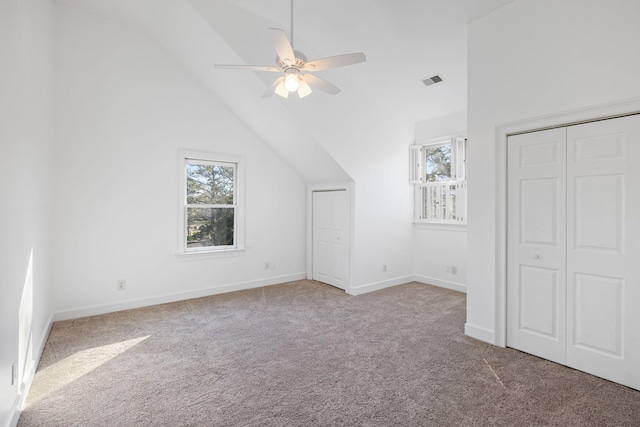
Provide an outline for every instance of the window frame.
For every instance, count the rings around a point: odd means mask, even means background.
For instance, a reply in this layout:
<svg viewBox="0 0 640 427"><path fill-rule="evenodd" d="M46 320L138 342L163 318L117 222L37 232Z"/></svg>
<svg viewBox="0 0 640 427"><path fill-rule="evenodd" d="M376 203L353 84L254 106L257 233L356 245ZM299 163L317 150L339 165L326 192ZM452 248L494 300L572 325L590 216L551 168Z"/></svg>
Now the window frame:
<svg viewBox="0 0 640 427"><path fill-rule="evenodd" d="M178 212L177 255L211 255L228 254L245 250L244 221L244 188L245 160L243 156L195 151L180 150L178 157ZM187 163L209 165L234 166L234 200L232 205L200 205L187 203ZM189 248L187 240L187 212L188 208L201 207L206 208L214 207L234 208L234 245Z"/></svg>
<svg viewBox="0 0 640 427"><path fill-rule="evenodd" d="M410 147L410 153L409 182L414 184L414 224L417 224L466 227L467 219L466 145L468 140L462 136L451 136L436 139L417 141ZM463 213L455 219L431 218L423 218L425 207L425 189L429 187L439 187L449 186L446 197L449 209L451 206L451 186L455 186L455 194L463 196L457 200L461 200ZM449 181L426 182L426 157L425 148L451 145L451 172ZM460 208L456 200L456 210Z"/></svg>

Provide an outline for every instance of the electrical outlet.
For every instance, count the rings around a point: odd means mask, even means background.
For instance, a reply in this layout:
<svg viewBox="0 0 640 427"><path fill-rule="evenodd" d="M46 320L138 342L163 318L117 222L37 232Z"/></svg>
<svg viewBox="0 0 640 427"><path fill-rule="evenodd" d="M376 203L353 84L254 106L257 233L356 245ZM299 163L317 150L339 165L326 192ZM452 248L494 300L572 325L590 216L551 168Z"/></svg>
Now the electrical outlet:
<svg viewBox="0 0 640 427"><path fill-rule="evenodd" d="M265 262L264 267L265 270L275 269L275 263L273 262Z"/></svg>
<svg viewBox="0 0 640 427"><path fill-rule="evenodd" d="M382 268L382 272L385 273L387 272L387 265L385 264L383 264Z"/></svg>
<svg viewBox="0 0 640 427"><path fill-rule="evenodd" d="M451 274L452 274L456 275L457 273L457 266L453 265L451 267Z"/></svg>
<svg viewBox="0 0 640 427"><path fill-rule="evenodd" d="M125 290L126 288L126 280L124 279L119 279L117 282L117 290Z"/></svg>
<svg viewBox="0 0 640 427"><path fill-rule="evenodd" d="M448 273L452 273L452 266L450 265L445 265L445 272Z"/></svg>

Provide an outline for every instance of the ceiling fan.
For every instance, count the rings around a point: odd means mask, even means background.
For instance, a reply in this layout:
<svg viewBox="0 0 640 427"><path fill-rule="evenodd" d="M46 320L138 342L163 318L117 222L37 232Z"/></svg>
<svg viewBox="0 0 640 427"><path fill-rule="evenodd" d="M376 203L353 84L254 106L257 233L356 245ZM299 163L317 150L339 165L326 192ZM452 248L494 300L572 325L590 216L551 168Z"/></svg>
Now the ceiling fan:
<svg viewBox="0 0 640 427"><path fill-rule="evenodd" d="M216 64L215 68L276 72L281 74L265 92L262 97L269 97L274 93L284 98L288 97L290 93L296 92L301 99L310 94L313 88L334 95L340 92L339 88L331 83L311 73L312 72L356 64L366 61L366 57L362 52L339 55L308 61L305 55L293 49L293 18L294 0L291 0L291 42L283 29L268 28L271 41L277 53L275 66L234 65Z"/></svg>

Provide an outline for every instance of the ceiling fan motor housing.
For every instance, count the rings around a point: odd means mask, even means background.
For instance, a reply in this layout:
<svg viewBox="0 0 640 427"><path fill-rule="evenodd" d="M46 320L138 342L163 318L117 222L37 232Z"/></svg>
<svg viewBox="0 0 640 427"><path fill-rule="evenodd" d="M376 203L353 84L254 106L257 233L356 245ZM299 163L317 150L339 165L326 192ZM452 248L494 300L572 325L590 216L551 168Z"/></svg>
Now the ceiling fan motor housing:
<svg viewBox="0 0 640 427"><path fill-rule="evenodd" d="M289 59L284 60L277 56L275 62L281 69L285 70L289 68L294 68L301 69L306 65L307 59L305 55L295 49L294 53L295 57L293 61L289 61Z"/></svg>

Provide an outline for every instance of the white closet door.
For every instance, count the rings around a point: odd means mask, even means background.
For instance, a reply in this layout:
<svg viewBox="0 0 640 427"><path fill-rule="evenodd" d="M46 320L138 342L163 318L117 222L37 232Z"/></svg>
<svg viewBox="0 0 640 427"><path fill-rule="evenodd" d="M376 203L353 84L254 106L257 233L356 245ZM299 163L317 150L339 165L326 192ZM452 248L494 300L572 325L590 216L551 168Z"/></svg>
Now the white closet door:
<svg viewBox="0 0 640 427"><path fill-rule="evenodd" d="M568 127L567 180L569 198L567 202L568 226L567 235L567 339L567 365L640 390L640 115Z"/></svg>
<svg viewBox="0 0 640 427"><path fill-rule="evenodd" d="M566 130L562 128L508 137L508 190L507 299L507 342L509 346L560 363L565 363L566 328L565 319L566 293L566 209Z"/></svg>
<svg viewBox="0 0 640 427"><path fill-rule="evenodd" d="M346 191L319 191L313 193L313 220L313 279L342 289L346 288L345 278L346 272L347 243L348 233L348 208Z"/></svg>

